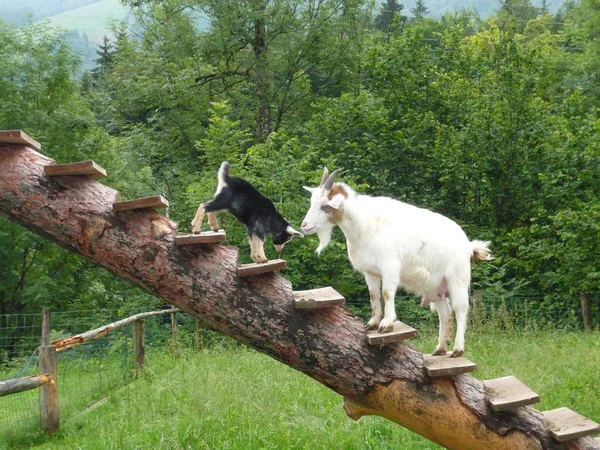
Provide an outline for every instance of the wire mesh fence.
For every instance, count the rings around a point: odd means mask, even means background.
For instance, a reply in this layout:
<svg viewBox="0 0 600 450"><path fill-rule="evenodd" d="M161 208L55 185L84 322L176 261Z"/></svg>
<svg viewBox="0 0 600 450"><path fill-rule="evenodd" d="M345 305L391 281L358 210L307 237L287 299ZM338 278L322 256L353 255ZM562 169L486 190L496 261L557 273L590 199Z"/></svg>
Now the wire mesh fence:
<svg viewBox="0 0 600 450"><path fill-rule="evenodd" d="M132 351L132 326L124 326L96 340L86 342L58 353L58 373L59 407L61 421L66 421L105 400L107 396L135 378ZM39 348L41 337L41 314L13 314L0 317L0 351L2 355L0 362L0 380L23 377L37 374ZM35 389L0 398L0 442L13 440L19 436L37 432L40 427L39 391ZM51 313L51 341L96 328L146 310L68 311ZM147 366L152 367L153 359L174 349L170 314L145 318L145 341ZM194 318L184 313L176 313L177 343L178 348L188 347L224 345L231 340L221 335L199 327Z"/></svg>

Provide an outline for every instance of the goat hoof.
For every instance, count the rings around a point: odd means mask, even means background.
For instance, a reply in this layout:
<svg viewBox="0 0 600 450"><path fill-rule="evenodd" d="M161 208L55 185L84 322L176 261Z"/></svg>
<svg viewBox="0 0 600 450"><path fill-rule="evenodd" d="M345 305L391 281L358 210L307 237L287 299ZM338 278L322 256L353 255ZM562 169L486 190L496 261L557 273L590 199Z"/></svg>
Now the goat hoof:
<svg viewBox="0 0 600 450"><path fill-rule="evenodd" d="M452 358L455 358L460 357L464 355L464 350L454 350L451 355Z"/></svg>
<svg viewBox="0 0 600 450"><path fill-rule="evenodd" d="M373 322L369 321L364 327L365 332L366 331L370 331L378 329L379 325L379 322Z"/></svg>
<svg viewBox="0 0 600 450"><path fill-rule="evenodd" d="M218 226L217 228L212 228L213 233L214 232L218 232L219 230Z"/></svg>
<svg viewBox="0 0 600 450"><path fill-rule="evenodd" d="M432 356L437 356L446 355L447 351L446 349L436 349L432 354Z"/></svg>
<svg viewBox="0 0 600 450"><path fill-rule="evenodd" d="M393 331L394 323L394 321L386 320L388 319L383 319L378 328L379 333L387 333Z"/></svg>

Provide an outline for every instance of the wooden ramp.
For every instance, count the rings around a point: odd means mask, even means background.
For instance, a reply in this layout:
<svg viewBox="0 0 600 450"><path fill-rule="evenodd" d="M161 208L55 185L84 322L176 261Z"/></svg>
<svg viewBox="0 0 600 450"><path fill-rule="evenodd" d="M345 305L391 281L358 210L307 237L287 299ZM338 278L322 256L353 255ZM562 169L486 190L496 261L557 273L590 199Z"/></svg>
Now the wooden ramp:
<svg viewBox="0 0 600 450"><path fill-rule="evenodd" d="M277 271L286 268L286 261L281 259L276 259L264 263L258 264L254 263L248 264L243 264L238 267L238 274L240 277L244 277Z"/></svg>
<svg viewBox="0 0 600 450"><path fill-rule="evenodd" d="M93 179L97 179L107 176L106 171L92 160L89 160L70 164L55 164L44 166L44 172L49 176L87 176Z"/></svg>
<svg viewBox="0 0 600 450"><path fill-rule="evenodd" d="M159 195L160 196L155 196L138 199L127 201L121 201L113 203L113 211L119 211L132 210L150 208L158 209L163 208L167 208L169 205L168 201L163 197Z"/></svg>
<svg viewBox="0 0 600 450"><path fill-rule="evenodd" d="M430 355L424 355L424 367L429 377L446 377L460 374L473 372L477 370L477 365L473 362L463 357L454 358L450 358L451 352L449 352L445 355L434 356Z"/></svg>
<svg viewBox="0 0 600 450"><path fill-rule="evenodd" d="M549 425L550 431L557 441L562 442L589 436L600 433L600 425L589 419L567 408L564 407L543 412L542 413Z"/></svg>
<svg viewBox="0 0 600 450"><path fill-rule="evenodd" d="M197 234L186 234L180 233L175 236L175 245L210 244L221 242L226 239L226 232L222 229L216 232L212 231L204 232Z"/></svg>
<svg viewBox="0 0 600 450"><path fill-rule="evenodd" d="M41 144L37 141L27 135L27 134L20 130L2 130L0 133L0 144L10 144L23 145L31 148L35 150L41 150Z"/></svg>
<svg viewBox="0 0 600 450"><path fill-rule="evenodd" d="M295 309L318 309L339 306L343 306L345 302L345 298L334 289L331 287L322 288L302 291L294 291L293 294L295 302Z"/></svg>
<svg viewBox="0 0 600 450"><path fill-rule="evenodd" d="M380 333L375 331L366 333L368 343L371 345L382 345L396 342L400 342L410 338L413 338L417 336L417 330L399 321L395 321L393 331L386 333Z"/></svg>
<svg viewBox="0 0 600 450"><path fill-rule="evenodd" d="M522 382L513 376L509 376L485 381L484 382L486 389L489 404L494 411L506 411L533 404L538 403L540 399L539 395Z"/></svg>

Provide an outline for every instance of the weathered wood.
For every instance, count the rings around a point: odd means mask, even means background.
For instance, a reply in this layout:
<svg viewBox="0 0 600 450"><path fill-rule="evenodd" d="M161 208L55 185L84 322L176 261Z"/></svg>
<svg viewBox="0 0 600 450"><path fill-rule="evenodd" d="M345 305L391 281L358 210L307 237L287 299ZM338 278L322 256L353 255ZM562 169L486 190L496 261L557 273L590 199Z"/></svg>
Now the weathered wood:
<svg viewBox="0 0 600 450"><path fill-rule="evenodd" d="M246 264L239 265L238 272L239 277L246 277L276 271L281 270L286 268L286 261L281 259L276 259L264 263L254 264L256 263Z"/></svg>
<svg viewBox="0 0 600 450"><path fill-rule="evenodd" d="M371 345L380 345L404 341L404 340L417 337L417 330L399 321L395 321L393 330L387 333L369 332L366 334L368 343Z"/></svg>
<svg viewBox="0 0 600 450"><path fill-rule="evenodd" d="M25 146L35 150L41 150L41 144L29 136L21 130L0 130L0 144L24 145Z"/></svg>
<svg viewBox="0 0 600 450"><path fill-rule="evenodd" d="M41 427L43 431L49 434L55 433L59 428L59 410L58 401L57 378L57 355L55 347L51 345L41 345L38 364L40 373L45 374L51 378L50 382L41 385L39 393L40 395L40 409Z"/></svg>
<svg viewBox="0 0 600 450"><path fill-rule="evenodd" d="M137 318L133 323L133 334L132 338L133 352L133 359L134 369L137 373L144 368L145 364L145 323L143 318Z"/></svg>
<svg viewBox="0 0 600 450"><path fill-rule="evenodd" d="M294 291L293 293L296 309L313 309L328 308L336 306L343 306L345 302L345 298L334 289L330 287L300 291Z"/></svg>
<svg viewBox="0 0 600 450"><path fill-rule="evenodd" d="M547 411L542 413L545 418L548 422L551 431L555 439L561 442L568 441L600 433L600 425L589 419L565 407Z"/></svg>
<svg viewBox="0 0 600 450"><path fill-rule="evenodd" d="M93 179L97 179L105 177L107 176L106 170L101 167L92 160L89 160L80 162L68 164L53 164L45 166L44 170L47 176L86 176Z"/></svg>
<svg viewBox="0 0 600 450"><path fill-rule="evenodd" d="M175 243L178 245L206 244L216 243L224 241L226 238L226 234L223 229L216 232L212 231L204 232L197 234L177 234L175 237Z"/></svg>
<svg viewBox="0 0 600 450"><path fill-rule="evenodd" d="M50 318L50 309L46 307L42 309L42 326L41 345L50 345L50 335L51 331Z"/></svg>
<svg viewBox="0 0 600 450"><path fill-rule="evenodd" d="M509 376L500 378L484 381L490 405L494 411L500 411L513 410L517 408L537 403L540 401L540 396L522 382L513 376Z"/></svg>
<svg viewBox="0 0 600 450"><path fill-rule="evenodd" d="M121 211L141 209L149 209L147 208L156 209L167 208L169 205L168 201L162 196L153 196L149 197L126 201L119 201L114 203L113 208L114 211Z"/></svg>
<svg viewBox="0 0 600 450"><path fill-rule="evenodd" d="M580 293L580 302L581 304L584 328L585 331L592 331L593 327L592 320L592 315L589 296L587 293Z"/></svg>
<svg viewBox="0 0 600 450"><path fill-rule="evenodd" d="M176 315L175 313L171 313L171 327L172 341L173 355L177 355L178 351L177 334L177 326Z"/></svg>
<svg viewBox="0 0 600 450"><path fill-rule="evenodd" d="M449 352L445 355L440 355L436 356L430 355L424 355L424 367L429 377L447 377L477 371L477 365L464 357L450 358L451 352Z"/></svg>
<svg viewBox="0 0 600 450"><path fill-rule="evenodd" d="M542 415L532 408L521 408L517 414L497 414L488 407L484 383L468 375L461 375L451 378L429 378L424 371L422 353L405 342L390 346L370 346L365 339L363 321L344 308L328 308L311 315L295 309L291 283L278 275L239 278L238 273L238 249L222 245L199 246L195 252L182 251L174 242L175 224L151 210L130 214L114 214L112 205L117 194L112 188L75 177L66 177L49 184L43 170L46 158L14 145L0 152L0 214L103 266L116 275L179 307L184 311L200 319L203 325L228 335L306 374L344 396L346 410L354 419L366 414L376 414L390 419L449 449L472 450L518 450L600 449L591 439L561 443L554 440ZM171 232L153 233L153 227Z"/></svg>
<svg viewBox="0 0 600 450"><path fill-rule="evenodd" d="M47 374L41 374L41 375L25 377L0 381L0 397L37 388L44 384L51 382L51 377Z"/></svg>
<svg viewBox="0 0 600 450"><path fill-rule="evenodd" d="M88 341L97 339L106 335L115 329L121 327L128 325L137 320L157 315L161 315L179 311L176 307L172 309L141 313L120 320L89 331L65 338L59 339L52 342L52 343L59 352Z"/></svg>

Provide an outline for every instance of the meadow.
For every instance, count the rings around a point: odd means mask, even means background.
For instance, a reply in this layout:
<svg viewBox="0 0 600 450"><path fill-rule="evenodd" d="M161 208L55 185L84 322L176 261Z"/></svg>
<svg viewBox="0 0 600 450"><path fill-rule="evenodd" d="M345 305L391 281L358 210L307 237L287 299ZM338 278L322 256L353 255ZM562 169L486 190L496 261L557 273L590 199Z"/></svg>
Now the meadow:
<svg viewBox="0 0 600 450"><path fill-rule="evenodd" d="M353 423L342 410L342 397L302 374L246 347L228 341L204 350L183 349L178 356L173 356L167 346L153 349L148 355L148 366L143 375L118 388L107 386L103 395L91 395L97 382L94 370L80 370L76 380L87 389L61 390L61 400L73 407L64 411L61 429L55 436L47 437L38 432L35 420L26 421L18 432L5 436L3 448L70 449L283 449L436 449L440 447L401 427L379 417L367 417ZM506 332L488 330L468 333L467 356L480 365L475 376L483 380L513 374L537 391L543 401L536 408L543 410L566 406L596 421L600 421L600 394L596 388L600 379L600 334L562 331ZM435 330L424 330L413 345L430 352L435 343ZM115 372L127 371L119 360L107 357L104 364L115 364Z"/></svg>

